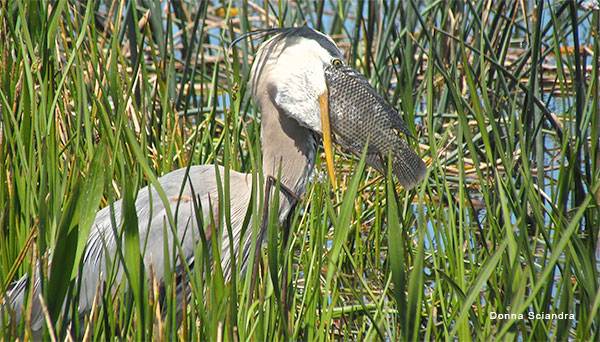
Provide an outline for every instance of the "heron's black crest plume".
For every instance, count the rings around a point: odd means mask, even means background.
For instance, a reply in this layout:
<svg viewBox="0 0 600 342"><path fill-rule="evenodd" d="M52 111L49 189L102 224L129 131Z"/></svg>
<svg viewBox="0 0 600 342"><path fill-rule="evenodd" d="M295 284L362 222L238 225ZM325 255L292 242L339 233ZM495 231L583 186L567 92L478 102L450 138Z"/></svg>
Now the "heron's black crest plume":
<svg viewBox="0 0 600 342"><path fill-rule="evenodd" d="M274 34L279 34L279 39L283 39L290 38L295 36L299 38L300 37L315 41L320 44L322 48L326 49L331 55L339 55L339 51L332 40L323 34L310 28L307 26L301 26L299 27L288 27L278 28L260 29L247 32L241 35L230 44L229 49L243 39L253 36L257 36L261 39Z"/></svg>
<svg viewBox="0 0 600 342"><path fill-rule="evenodd" d="M273 34L281 33L287 29L291 29L289 28L269 28L267 29L260 29L254 30L244 33L237 38L229 45L228 50L229 50L240 41L246 38L254 36L258 36L259 39L262 39Z"/></svg>

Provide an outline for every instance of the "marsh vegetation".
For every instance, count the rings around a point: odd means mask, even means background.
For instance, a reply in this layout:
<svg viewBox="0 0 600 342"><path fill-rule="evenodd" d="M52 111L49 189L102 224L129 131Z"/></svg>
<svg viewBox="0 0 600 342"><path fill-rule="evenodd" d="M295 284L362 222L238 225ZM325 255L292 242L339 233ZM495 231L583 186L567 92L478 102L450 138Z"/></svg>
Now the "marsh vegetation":
<svg viewBox="0 0 600 342"><path fill-rule="evenodd" d="M3 1L0 5L0 271L0 297L4 297L12 281L27 273L41 274L48 311L47 338L102 340L508 340L599 340L600 119L599 115L600 9L596 1L306 1ZM237 171L252 172L260 162L260 115L252 103L247 84L252 58L260 41L246 39L230 48L233 39L252 29L306 24L331 36L345 52L346 62L364 74L379 93L398 109L415 137L410 143L427 162L430 174L420 185L408 192L343 151L336 152L337 190L333 193L324 164L319 155L314 178L293 216L289 235L272 223L258 261L258 280L253 288L250 277L237 276L229 283L208 263L196 262L189 271L191 296L178 326L173 295L179 279L173 267L178 257L176 246L165 246L172 257L163 280L141 271L131 253L121 253L128 276L119 287L107 268L105 285L99 286L94 310L68 326L63 318L77 312L78 291L71 279L77 274L80 254L96 211L122 197L131 204L138 189L173 170L193 164L219 164ZM19 327L2 324L0 339L28 338L27 320ZM196 251L199 261L212 250L202 241ZM226 209L214 221L226 232Z"/></svg>

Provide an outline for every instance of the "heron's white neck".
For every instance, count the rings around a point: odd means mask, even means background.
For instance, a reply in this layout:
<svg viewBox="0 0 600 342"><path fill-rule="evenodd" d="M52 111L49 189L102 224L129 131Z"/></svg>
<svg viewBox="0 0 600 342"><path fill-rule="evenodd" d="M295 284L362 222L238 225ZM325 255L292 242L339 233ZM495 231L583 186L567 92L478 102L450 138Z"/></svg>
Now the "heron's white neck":
<svg viewBox="0 0 600 342"><path fill-rule="evenodd" d="M299 125L297 121L284 114L269 101L261 102L262 122L261 136L263 157L263 174L266 180L267 176L273 176L276 180L281 166L281 173L280 182L287 187L295 192L296 196L301 196L304 192L311 174L314 168L317 143L312 131ZM281 193L280 198L280 209L279 214L280 222L286 218L292 203L292 198Z"/></svg>

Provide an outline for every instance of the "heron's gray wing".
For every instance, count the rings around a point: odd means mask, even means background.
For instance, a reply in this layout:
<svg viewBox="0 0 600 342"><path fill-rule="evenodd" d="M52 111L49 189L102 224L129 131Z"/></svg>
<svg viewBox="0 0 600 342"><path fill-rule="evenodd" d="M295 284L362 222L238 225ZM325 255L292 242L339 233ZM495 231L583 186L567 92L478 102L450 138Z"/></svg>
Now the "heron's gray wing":
<svg viewBox="0 0 600 342"><path fill-rule="evenodd" d="M181 247L181 257L174 266L176 270L181 268L181 258L189 263L194 261L194 250L199 240L199 232L193 198L198 198L197 204L203 209L201 214L205 223L209 222L209 211L211 207L216 211L219 204L215 165L200 165L191 167L187 178L185 169L176 170L158 179L159 183L163 189L172 213L177 212L175 231ZM117 255L117 247L115 233L119 234L121 223L122 200L118 200L98 212L90 232L82 262L82 270L78 279L80 285L79 312L84 313L90 311L99 283L106 281L109 265L115 263L118 267L116 279L120 281L123 275L123 268ZM165 260L165 237L171 252L173 248L173 232L167 225L167 210L156 189L152 186L147 186L139 191L136 201L136 207L140 240L140 249L143 254L144 266L148 274L151 263L154 267L154 273L158 281L164 280ZM241 228L250 199L251 189L251 176L230 170L231 192L231 222L234 235L234 252L237 256L240 246ZM14 283L9 291L11 306L20 321L28 280L26 275ZM37 297L40 292L40 279L36 277L34 287L34 299L31 318L31 327L34 335L42 330L44 320L41 306ZM222 261L224 271L228 277L230 259L229 254L229 236L222 234ZM219 166L220 178L224 177L224 169ZM244 245L249 245L249 234L244 240ZM179 292L177 298L181 299Z"/></svg>
<svg viewBox="0 0 600 342"><path fill-rule="evenodd" d="M201 233L209 234L210 210L213 209L213 216L218 220L219 193L215 165L199 165L191 167L187 176L185 168L173 171L157 180L164 192L171 211L175 215L177 239L181 247L180 254L174 266L176 271L181 269L181 258L189 264L194 262L194 250L199 242ZM165 259L165 239L170 252L175 248L173 232L167 220L167 210L156 189L150 185L139 191L136 201L136 207L140 232L140 251L142 251L146 273L153 264L155 278L160 282L164 281ZM91 307L96 284L100 281L98 271L104 271L106 255L114 259L116 252L116 242L112 225L110 207L106 207L98 213L85 255L85 268L89 267L89 271L83 273L82 285L86 285L87 307ZM230 170L230 187L236 191L230 195L230 202L234 243L234 251L237 255L242 224L250 198L251 188L251 176ZM229 263L229 237L221 231L216 232L221 235L223 265ZM114 207L114 215L116 222L120 222L121 201L116 201ZM201 217L204 224L203 230L199 229L196 207L202 210ZM219 177L224 178L224 169L219 166ZM122 276L119 272L118 279ZM225 268L224 272L230 271Z"/></svg>

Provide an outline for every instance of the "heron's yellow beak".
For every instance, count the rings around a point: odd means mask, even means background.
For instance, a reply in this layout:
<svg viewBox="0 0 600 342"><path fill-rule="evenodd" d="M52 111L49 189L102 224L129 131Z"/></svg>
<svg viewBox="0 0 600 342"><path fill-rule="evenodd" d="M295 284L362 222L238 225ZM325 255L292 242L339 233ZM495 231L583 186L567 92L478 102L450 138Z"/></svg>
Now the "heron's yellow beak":
<svg viewBox="0 0 600 342"><path fill-rule="evenodd" d="M327 165L330 178L332 186L334 190L336 189L335 184L335 176L333 160L333 151L331 135L331 130L329 118L328 97L328 92L326 89L325 92L319 96L319 101L321 113L323 140L324 147Z"/></svg>

